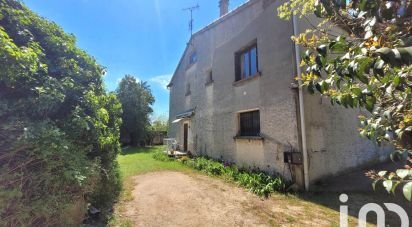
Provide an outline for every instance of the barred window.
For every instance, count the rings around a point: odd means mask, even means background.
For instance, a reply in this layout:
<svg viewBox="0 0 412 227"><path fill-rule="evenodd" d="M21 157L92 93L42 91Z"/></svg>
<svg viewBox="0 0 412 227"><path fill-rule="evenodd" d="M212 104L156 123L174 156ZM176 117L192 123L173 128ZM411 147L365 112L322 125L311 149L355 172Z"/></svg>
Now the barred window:
<svg viewBox="0 0 412 227"><path fill-rule="evenodd" d="M254 111L241 113L239 115L239 136L260 136L260 114L259 110Z"/></svg>

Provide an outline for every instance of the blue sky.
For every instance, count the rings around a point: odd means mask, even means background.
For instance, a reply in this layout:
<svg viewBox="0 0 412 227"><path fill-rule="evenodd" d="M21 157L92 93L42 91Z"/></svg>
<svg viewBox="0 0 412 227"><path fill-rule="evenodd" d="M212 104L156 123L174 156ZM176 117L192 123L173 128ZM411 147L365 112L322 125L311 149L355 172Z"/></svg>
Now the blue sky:
<svg viewBox="0 0 412 227"><path fill-rule="evenodd" d="M197 31L219 17L218 0L60 0L56 1L44 0L24 0L25 4L31 9L40 15L60 25L66 32L75 34L77 41L77 45L96 58L99 63L107 68L108 73L104 77L107 90L115 90L118 82L125 74L130 74L135 76L140 80L148 81L156 100L154 107L154 116L168 115L169 101L169 93L166 86L178 63L190 36L188 28L189 12L181 10L199 3L200 9L194 12L194 30ZM230 0L230 8L232 9L247 1L245 0Z"/></svg>

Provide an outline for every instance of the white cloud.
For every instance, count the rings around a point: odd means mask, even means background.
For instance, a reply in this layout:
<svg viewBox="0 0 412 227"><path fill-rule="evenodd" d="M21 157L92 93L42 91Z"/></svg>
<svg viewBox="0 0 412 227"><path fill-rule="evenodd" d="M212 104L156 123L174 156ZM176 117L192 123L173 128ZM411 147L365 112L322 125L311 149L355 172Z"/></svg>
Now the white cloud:
<svg viewBox="0 0 412 227"><path fill-rule="evenodd" d="M149 81L150 81L160 86L166 90L167 90L167 86L169 83L171 79L172 75L173 74L167 74L165 75L161 75L150 78Z"/></svg>

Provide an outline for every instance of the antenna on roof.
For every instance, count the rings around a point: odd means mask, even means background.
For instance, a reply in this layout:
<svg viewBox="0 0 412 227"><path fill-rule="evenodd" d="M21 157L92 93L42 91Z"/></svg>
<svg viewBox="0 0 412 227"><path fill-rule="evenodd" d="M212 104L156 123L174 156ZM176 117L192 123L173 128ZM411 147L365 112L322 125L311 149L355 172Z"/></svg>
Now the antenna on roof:
<svg viewBox="0 0 412 227"><path fill-rule="evenodd" d="M194 23L193 15L193 11L198 9L200 8L198 4L195 6L194 6L182 9L185 11L190 11L190 15L189 28L191 34L191 38L193 34L193 21Z"/></svg>

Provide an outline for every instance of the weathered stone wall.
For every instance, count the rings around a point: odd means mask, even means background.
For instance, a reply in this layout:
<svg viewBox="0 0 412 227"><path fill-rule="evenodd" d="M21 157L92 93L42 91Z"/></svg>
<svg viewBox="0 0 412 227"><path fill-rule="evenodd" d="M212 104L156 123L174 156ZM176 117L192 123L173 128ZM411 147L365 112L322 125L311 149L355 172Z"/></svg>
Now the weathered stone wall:
<svg viewBox="0 0 412 227"><path fill-rule="evenodd" d="M297 89L291 89L291 83L296 83L296 65L294 55L294 46L290 38L293 34L292 21L284 21L278 18L275 11L282 1L268 0L252 0L231 13L213 23L194 35L174 75L170 96L170 121L175 120L176 115L192 108L196 108L195 115L185 123L189 123L189 150L198 155L205 155L234 162L241 166L257 167L268 172L276 171L290 178L289 167L283 164L283 152L292 148L300 152L300 131L298 121L298 109ZM308 141L310 177L312 181L321 177L337 173L372 160L381 159L376 146L358 137L356 111L343 110L339 107L331 107L327 100L322 104L319 96L305 95L306 127ZM255 40L257 41L258 57L258 65L261 76L248 81L234 84L235 78L235 53ZM261 131L264 140L233 139L238 130L238 112L260 109ZM170 136L178 139L179 143L183 146L183 121L176 124L171 124ZM302 185L302 169L298 165L291 168ZM198 62L189 66L189 57L193 52L197 53ZM207 76L212 71L214 83L206 85ZM190 83L191 95L185 95L187 83Z"/></svg>
<svg viewBox="0 0 412 227"><path fill-rule="evenodd" d="M274 10L279 5L275 1L261 0L256 0L248 3L239 9L237 13L228 15L220 22L195 34L177 71L172 83L170 106L170 118L172 122L177 114L191 108L196 108L196 113L190 122L191 134L189 141L189 149L198 154L224 159L235 162L242 166L258 167L264 170L284 173L283 152L289 144L298 149L298 134L296 118L295 91L290 89L290 85L294 80L295 72L294 68L293 45L290 38L293 30L291 22L280 20L276 15ZM261 76L234 86L235 76L235 53L255 40L257 41L259 69ZM261 131L265 141L233 139L238 130L238 113L249 109L260 109ZM183 128L182 123L172 125L170 132L171 136L177 138L183 144ZM188 65L190 53L197 52L198 62L192 66ZM212 69L214 83L205 86L207 76ZM186 83L190 83L191 91L190 96L185 96Z"/></svg>

